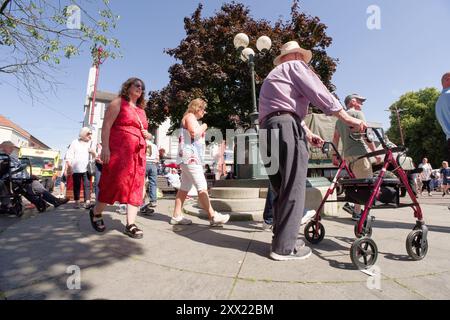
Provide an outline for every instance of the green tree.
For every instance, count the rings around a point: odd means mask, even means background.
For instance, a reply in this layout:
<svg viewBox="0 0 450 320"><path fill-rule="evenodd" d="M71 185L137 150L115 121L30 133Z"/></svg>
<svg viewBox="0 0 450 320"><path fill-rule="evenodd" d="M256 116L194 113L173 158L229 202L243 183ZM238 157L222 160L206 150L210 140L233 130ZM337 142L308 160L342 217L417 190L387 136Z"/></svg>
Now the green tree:
<svg viewBox="0 0 450 320"><path fill-rule="evenodd" d="M400 115L400 122L404 137L406 147L408 147L408 155L412 157L417 165L420 163L423 157L427 157L434 168L439 168L442 162L446 157L446 151L447 145L446 138L435 116L435 105L440 93L436 88L427 88L419 91L406 93L389 108L394 111L390 117L390 128L386 133L392 141L397 144L401 144L397 118L395 111L396 107Z"/></svg>
<svg viewBox="0 0 450 320"><path fill-rule="evenodd" d="M57 1L45 0L36 1L28 0L0 0L0 53L2 57L0 64L0 83L8 80L10 75L17 80L19 91L24 88L27 94L33 98L50 89L54 89L57 84L55 76L62 58L70 58L80 54L84 45L89 45L92 54L100 44L104 49L103 55L114 58L118 55L117 50L120 45L118 40L108 36L110 31L115 28L119 17L113 14L109 6L109 0L95 1L83 1L83 7L74 0Z"/></svg>
<svg viewBox="0 0 450 320"><path fill-rule="evenodd" d="M169 68L170 82L163 90L150 92L147 113L151 126L158 126L167 116L172 118L173 128L177 128L188 103L193 98L200 97L208 100L208 112L204 120L210 125L223 130L227 128L245 127L250 123L249 116L252 112L251 87L249 65L239 59L239 54L232 43L236 33L245 32L250 38L250 46L256 49L256 40L264 34L272 39L272 49L265 54L259 55L255 60L257 97L264 79L273 67L273 60L278 54L282 44L291 40L297 40L302 47L313 50L313 59L311 64L330 91L335 89L331 82L332 76L336 69L337 60L327 56L326 49L333 41L325 32L327 28L318 17L312 17L300 11L299 1L293 1L290 21L278 21L273 24L265 20L255 20L250 14L250 10L242 4L233 2L223 5L213 17L202 18L202 5L200 4L191 17L186 17L184 21L186 36L177 48L166 50L166 53L179 61Z"/></svg>

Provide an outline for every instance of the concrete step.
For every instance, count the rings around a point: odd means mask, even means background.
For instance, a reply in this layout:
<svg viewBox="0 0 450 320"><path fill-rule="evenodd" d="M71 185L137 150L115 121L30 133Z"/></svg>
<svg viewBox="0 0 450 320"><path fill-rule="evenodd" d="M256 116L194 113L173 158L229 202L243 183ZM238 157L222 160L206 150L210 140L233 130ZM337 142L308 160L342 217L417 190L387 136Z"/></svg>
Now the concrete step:
<svg viewBox="0 0 450 320"><path fill-rule="evenodd" d="M267 198L268 190L268 188L260 188L260 190L259 197L265 199Z"/></svg>
<svg viewBox="0 0 450 320"><path fill-rule="evenodd" d="M213 205L214 209L219 212L224 213L230 214L230 221L252 221L263 222L263 211L241 212L228 212L222 211L217 208ZM208 216L206 212L198 206L198 204L194 202L189 202L191 203L186 202L183 209L185 213L191 215L196 216L203 219L208 219Z"/></svg>
<svg viewBox="0 0 450 320"><path fill-rule="evenodd" d="M237 188L217 187L213 187L215 188L211 188L210 194L211 198L226 199L253 199L260 198L260 188Z"/></svg>
<svg viewBox="0 0 450 320"><path fill-rule="evenodd" d="M214 209L221 212L252 212L264 210L265 200L260 198L248 199L217 199L211 198L211 204Z"/></svg>

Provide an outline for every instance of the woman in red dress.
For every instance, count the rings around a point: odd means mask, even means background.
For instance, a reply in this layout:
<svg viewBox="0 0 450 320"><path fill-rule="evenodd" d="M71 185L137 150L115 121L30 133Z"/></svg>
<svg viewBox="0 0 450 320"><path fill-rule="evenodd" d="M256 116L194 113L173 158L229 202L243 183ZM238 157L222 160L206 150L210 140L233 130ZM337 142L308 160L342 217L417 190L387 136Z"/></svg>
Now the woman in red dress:
<svg viewBox="0 0 450 320"><path fill-rule="evenodd" d="M103 162L102 173L99 184L99 194L97 203L90 211L91 224L96 231L105 232L105 227L102 217L102 213L106 206L117 201L122 204L127 204L127 224L124 233L133 238L143 238L143 232L135 224L138 209L142 203L146 163L146 144L145 140L151 138L147 130L148 124L144 109L146 103L144 98L145 88L143 81L136 78L130 78L123 84L119 96L111 102L106 111L102 131L102 145L101 158Z"/></svg>

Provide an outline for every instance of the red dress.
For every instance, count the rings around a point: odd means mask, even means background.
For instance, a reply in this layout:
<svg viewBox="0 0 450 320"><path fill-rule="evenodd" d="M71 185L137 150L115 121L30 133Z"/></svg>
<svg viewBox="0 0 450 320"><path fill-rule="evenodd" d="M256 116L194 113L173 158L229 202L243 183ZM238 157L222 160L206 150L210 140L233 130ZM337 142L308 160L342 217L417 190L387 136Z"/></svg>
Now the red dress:
<svg viewBox="0 0 450 320"><path fill-rule="evenodd" d="M138 116L145 129L148 128L147 118L144 110L140 108L133 108L127 101L122 98L120 111L116 119L111 128L109 141L110 153L110 160L107 165L103 165L101 176L99 183L99 201L104 203L111 204L117 201L123 204L128 204L139 207L142 203L146 167L146 142L142 134L138 120Z"/></svg>

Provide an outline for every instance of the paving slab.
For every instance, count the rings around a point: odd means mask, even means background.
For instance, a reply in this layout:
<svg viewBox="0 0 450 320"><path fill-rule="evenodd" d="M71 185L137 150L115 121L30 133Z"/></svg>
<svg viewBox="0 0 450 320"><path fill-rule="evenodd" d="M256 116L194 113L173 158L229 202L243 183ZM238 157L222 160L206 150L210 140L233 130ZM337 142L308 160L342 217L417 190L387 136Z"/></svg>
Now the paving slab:
<svg viewBox="0 0 450 320"><path fill-rule="evenodd" d="M159 200L155 215L139 215L136 222L144 231L144 238L140 240L131 239L123 234L125 218L110 207L105 212L106 233L100 235L91 228L87 210L75 210L69 205L11 223L6 217L0 217L0 225L5 227L0 233L0 298L13 299L184 299L189 300L212 299L350 299L450 299L450 263L448 245L448 236L450 232L450 212L441 200L432 204L428 198L422 206L429 231L429 253L422 261L414 261L406 254L405 239L416 223L410 208L377 210L372 212L376 217L373 227L373 238L380 251L375 269L365 273L356 269L351 262L349 250L355 238L353 233L354 223L349 216L325 217L322 221L326 231L325 239L319 244L312 245L313 253L308 260L279 262L268 259L272 234L262 230L260 221L233 221L221 228L211 228L207 220L192 215L193 224L188 226L173 226L169 224L174 200ZM79 266L81 274L81 290L69 290L67 284L72 274L68 268L72 266ZM303 239L303 227L298 236ZM372 283L380 284L374 290Z"/></svg>

